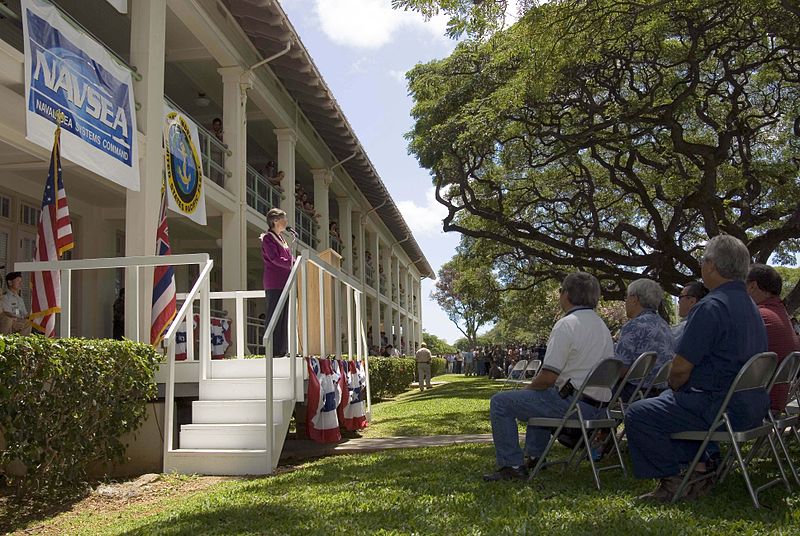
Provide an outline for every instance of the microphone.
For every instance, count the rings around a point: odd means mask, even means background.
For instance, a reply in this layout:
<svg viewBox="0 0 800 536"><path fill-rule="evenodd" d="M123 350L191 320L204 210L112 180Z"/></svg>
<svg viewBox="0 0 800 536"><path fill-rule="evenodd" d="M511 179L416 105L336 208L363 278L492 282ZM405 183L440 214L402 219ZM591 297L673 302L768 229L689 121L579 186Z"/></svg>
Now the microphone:
<svg viewBox="0 0 800 536"><path fill-rule="evenodd" d="M291 226L287 226L286 231L290 233L293 237L295 239L299 239L299 235L296 230L292 227Z"/></svg>

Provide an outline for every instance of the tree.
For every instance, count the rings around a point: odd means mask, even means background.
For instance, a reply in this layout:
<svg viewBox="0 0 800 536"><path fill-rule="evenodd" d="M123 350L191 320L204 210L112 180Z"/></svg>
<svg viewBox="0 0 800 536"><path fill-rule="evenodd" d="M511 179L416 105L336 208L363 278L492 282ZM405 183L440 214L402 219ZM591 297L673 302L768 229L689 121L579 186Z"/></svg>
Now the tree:
<svg viewBox="0 0 800 536"><path fill-rule="evenodd" d="M575 268L590 271L600 279L605 300L622 299L627 281L645 276L657 280L673 296L684 284L700 276L700 254L707 239L724 232L744 240L757 262L791 263L800 248L800 157L800 140L793 131L800 107L800 14L791 0L562 0L530 6L520 21L508 29L480 34L480 17L466 7L503 3L456 0L407 0L394 3L405 8L440 9L462 19L464 31L482 37L461 42L449 58L416 66L409 74L415 124L409 135L411 151L433 174L437 200L449 210L443 228L494 244L495 256L525 275L529 285L560 279ZM786 299L790 312L800 307L800 286L796 285Z"/></svg>
<svg viewBox="0 0 800 536"><path fill-rule="evenodd" d="M432 354L439 355L455 353L457 351L455 347L446 342L447 341L425 331L423 331L423 340Z"/></svg>
<svg viewBox="0 0 800 536"><path fill-rule="evenodd" d="M440 268L434 290L431 295L450 319L464 335L472 346L477 343L477 331L496 317L500 301L497 282L489 267L482 263L475 263L462 254L457 254Z"/></svg>

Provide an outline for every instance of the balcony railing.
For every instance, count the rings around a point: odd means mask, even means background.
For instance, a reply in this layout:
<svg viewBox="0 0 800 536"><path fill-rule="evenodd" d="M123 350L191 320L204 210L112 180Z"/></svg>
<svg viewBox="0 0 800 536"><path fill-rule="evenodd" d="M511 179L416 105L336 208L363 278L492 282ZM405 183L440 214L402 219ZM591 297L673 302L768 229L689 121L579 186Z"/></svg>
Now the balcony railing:
<svg viewBox="0 0 800 536"><path fill-rule="evenodd" d="M297 231L301 241L315 249L317 248L316 228L318 224L314 220L313 218L300 208L296 208L295 218Z"/></svg>
<svg viewBox="0 0 800 536"><path fill-rule="evenodd" d="M336 237L331 235L330 238L330 248L337 252L340 255L342 255L343 249L343 245L341 241L337 238Z"/></svg>
<svg viewBox="0 0 800 536"><path fill-rule="evenodd" d="M247 184L247 204L261 214L265 216L271 208L280 208L281 201L283 197L280 191L270 183L268 179L248 164L246 168Z"/></svg>
<svg viewBox="0 0 800 536"><path fill-rule="evenodd" d="M386 280L384 276L379 275L379 290L380 294L386 295Z"/></svg>
<svg viewBox="0 0 800 536"><path fill-rule="evenodd" d="M374 267L370 265L365 265L365 281L370 287L375 288L374 273Z"/></svg>

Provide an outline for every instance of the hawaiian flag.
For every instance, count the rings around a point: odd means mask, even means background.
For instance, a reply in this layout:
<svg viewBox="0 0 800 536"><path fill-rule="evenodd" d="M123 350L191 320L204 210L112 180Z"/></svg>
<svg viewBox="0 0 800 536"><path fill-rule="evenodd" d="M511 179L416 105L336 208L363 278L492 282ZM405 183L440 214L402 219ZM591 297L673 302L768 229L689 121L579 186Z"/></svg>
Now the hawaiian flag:
<svg viewBox="0 0 800 536"><path fill-rule="evenodd" d="M161 341L167 329L175 317L177 312L176 303L176 289L173 269L171 265L157 266L154 271L153 292L152 301L151 344L156 347ZM156 255L170 255L171 253L166 215L166 189L162 187L162 194L159 221L157 232Z"/></svg>
<svg viewBox="0 0 800 536"><path fill-rule="evenodd" d="M33 262L43 262L56 260L74 247L74 242L66 195L63 183L60 155L60 127L56 127L48 174L43 197L39 219L35 253L33 258ZM49 337L55 336L55 314L60 312L60 300L61 296L60 275L58 271L41 271L32 273L32 304L30 318L33 328Z"/></svg>

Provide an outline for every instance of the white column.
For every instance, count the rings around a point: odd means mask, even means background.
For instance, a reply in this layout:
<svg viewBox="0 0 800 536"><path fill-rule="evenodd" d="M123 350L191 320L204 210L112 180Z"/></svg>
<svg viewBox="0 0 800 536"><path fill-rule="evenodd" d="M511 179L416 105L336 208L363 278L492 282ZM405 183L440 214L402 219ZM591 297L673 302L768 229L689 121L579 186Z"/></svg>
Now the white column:
<svg viewBox="0 0 800 536"><path fill-rule="evenodd" d="M393 283L396 288L396 296L395 300L397 305L399 309L400 295L400 284L401 280L400 275L400 257L395 257L396 261L394 264Z"/></svg>
<svg viewBox="0 0 800 536"><path fill-rule="evenodd" d="M237 211L222 213L222 279L223 291L247 290L247 218L246 173L247 143L246 90L250 81L243 78L244 70L239 66L218 68L223 81L223 127L225 134L225 141L232 155L225 159L226 170L230 175L226 180L226 189L235 196L237 203ZM229 314L233 315L234 311L226 305Z"/></svg>
<svg viewBox="0 0 800 536"><path fill-rule="evenodd" d="M343 267L345 272L352 275L353 271L353 240L354 230L352 216L352 204L350 198L345 196L337 196L337 202L339 210L338 221L338 225L340 240L343 246Z"/></svg>
<svg viewBox="0 0 800 536"><path fill-rule="evenodd" d="M380 239L377 231L374 231L374 238L372 256L373 274L375 288L379 296L380 294Z"/></svg>
<svg viewBox="0 0 800 536"><path fill-rule="evenodd" d="M315 209L320 215L317 231L317 238L318 242L317 249L322 252L330 247L329 232L329 224L330 220L329 207L329 190L332 180L332 176L329 170L325 169L311 169L312 176L314 184L314 203Z"/></svg>
<svg viewBox="0 0 800 536"><path fill-rule="evenodd" d="M410 317L407 314L404 318L404 324L405 346L405 351L406 355L412 355L413 343L412 342L413 336L410 329L411 325Z"/></svg>
<svg viewBox="0 0 800 536"><path fill-rule="evenodd" d="M284 190L284 198L281 202L281 208L286 212L289 226L296 227L295 216L295 184L296 180L295 169L295 150L297 139L295 131L289 128L274 129L277 138L278 146L278 151L277 162L278 170L284 172L284 178L281 185Z"/></svg>
<svg viewBox="0 0 800 536"><path fill-rule="evenodd" d="M141 76L141 80L133 82L134 93L141 107L137 114L138 127L145 135L144 151L139 163L140 173L140 191L126 190L125 247L126 256L154 255L160 205L163 160L162 137L164 82L166 2L162 0L143 0L130 3L131 39L130 54L131 62ZM136 300L131 299L130 291L126 300L126 337L149 343L152 294L152 269L143 270L144 278L139 281L138 306ZM127 269L126 274L126 288L134 289L135 269ZM140 332L135 332L133 319L138 315Z"/></svg>

